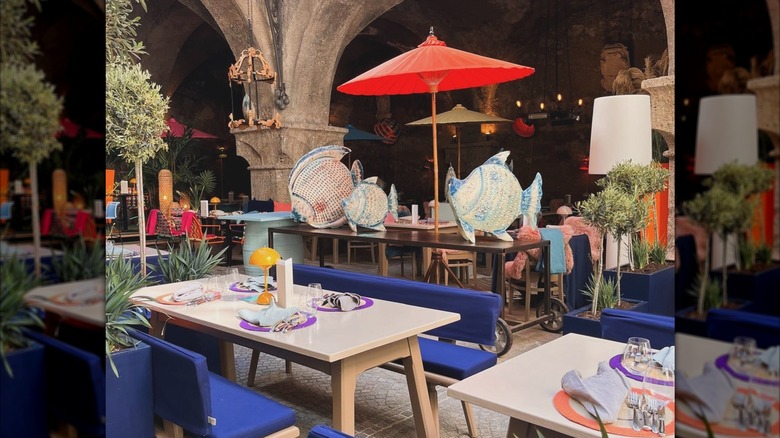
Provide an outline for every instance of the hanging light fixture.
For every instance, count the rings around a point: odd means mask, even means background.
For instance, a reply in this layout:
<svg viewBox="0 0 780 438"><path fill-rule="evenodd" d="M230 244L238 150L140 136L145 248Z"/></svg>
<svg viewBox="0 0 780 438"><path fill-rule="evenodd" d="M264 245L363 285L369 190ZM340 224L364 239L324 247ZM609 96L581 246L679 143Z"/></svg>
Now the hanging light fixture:
<svg viewBox="0 0 780 438"><path fill-rule="evenodd" d="M538 110L534 111L530 108L521 117L527 124L535 120L548 120L553 124L570 124L581 119L583 104L582 97L573 102L565 99L559 83L559 48L566 54L566 67L568 82L568 89L570 93L572 89L571 83L570 50L568 42L568 25L564 21L564 35L563 42L559 36L559 30L560 24L558 8L558 0L548 0L548 20L551 15L550 10L550 3L554 1L554 14L553 18L554 38L550 35L551 31L548 26L545 42L545 59L544 92L547 93L548 49L549 42L554 41L554 63L555 91L550 96L552 101L547 103L545 98L539 103ZM524 103L520 100L516 100L517 108L522 108ZM567 19L564 2L563 21Z"/></svg>

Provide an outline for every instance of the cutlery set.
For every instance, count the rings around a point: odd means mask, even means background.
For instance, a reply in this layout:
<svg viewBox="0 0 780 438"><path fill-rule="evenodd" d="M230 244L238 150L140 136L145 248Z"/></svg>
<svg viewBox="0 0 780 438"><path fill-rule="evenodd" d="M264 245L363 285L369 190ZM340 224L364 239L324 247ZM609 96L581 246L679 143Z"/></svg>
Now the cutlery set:
<svg viewBox="0 0 780 438"><path fill-rule="evenodd" d="M626 400L627 406L632 409L631 425L633 430L638 431L643 430L648 430L661 436L665 436L665 410L666 402L631 391Z"/></svg>
<svg viewBox="0 0 780 438"><path fill-rule="evenodd" d="M186 306L195 306L203 303L208 302L215 300L217 297L216 293L209 292L191 300L187 301Z"/></svg>
<svg viewBox="0 0 780 438"><path fill-rule="evenodd" d="M771 417L772 403L768 400L747 395L741 392L736 392L731 401L732 405L737 412L737 420L740 430L745 430L750 429L766 435L770 435L772 426Z"/></svg>

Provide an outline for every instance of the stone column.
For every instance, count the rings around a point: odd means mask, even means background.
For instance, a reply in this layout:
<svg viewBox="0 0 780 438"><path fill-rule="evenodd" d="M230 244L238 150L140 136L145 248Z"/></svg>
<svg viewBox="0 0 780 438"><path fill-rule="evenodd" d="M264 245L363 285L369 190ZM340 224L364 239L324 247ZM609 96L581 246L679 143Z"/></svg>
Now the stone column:
<svg viewBox="0 0 780 438"><path fill-rule="evenodd" d="M274 129L257 126L231 129L231 134L235 134L237 149L237 155L244 157L249 164L252 192L251 199L272 199L279 202L290 202L290 198L287 183L291 169L298 159L307 152L317 147L327 145L343 145L343 138L347 131L343 128L330 126L284 126L279 129Z"/></svg>
<svg viewBox="0 0 780 438"><path fill-rule="evenodd" d="M675 143L675 113L674 74L646 80L642 82L642 89L648 92L651 98L651 127L660 132L667 144L668 150L664 152L664 156L668 157L669 161L668 207L667 242L674 242L675 236L675 157L674 153ZM673 260L675 256L674 244L668 246L667 259Z"/></svg>

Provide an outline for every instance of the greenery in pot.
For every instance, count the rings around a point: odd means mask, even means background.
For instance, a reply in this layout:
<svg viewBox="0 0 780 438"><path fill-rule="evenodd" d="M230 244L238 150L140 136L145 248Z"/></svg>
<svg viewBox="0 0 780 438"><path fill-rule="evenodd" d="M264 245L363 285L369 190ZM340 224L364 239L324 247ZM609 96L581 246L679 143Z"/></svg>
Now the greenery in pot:
<svg viewBox="0 0 780 438"><path fill-rule="evenodd" d="M143 53L143 44L135 40L136 29L140 24L140 17L130 18L133 9L131 0L113 0L106 3L106 45L107 49L106 82L106 151L115 150L121 158L134 164L138 197L138 224L146 224L144 214L143 163L152 158L160 150L166 149L167 145L162 139L161 135L167 128L164 119L168 110L169 99L160 94L160 86L151 81L150 73L134 62ZM145 233L140 233L140 248L141 272L146 275L146 259L145 255L146 239ZM146 10L145 2L138 0L139 4Z"/></svg>
<svg viewBox="0 0 780 438"><path fill-rule="evenodd" d="M151 269L162 274L166 283L178 282L201 279L210 274L218 264L222 261L222 257L227 248L224 248L216 254L212 254L209 245L201 244L195 248L189 240L185 240L176 248L168 247L169 255L165 259L158 250L158 254L159 266L151 266Z"/></svg>
<svg viewBox="0 0 780 438"><path fill-rule="evenodd" d="M5 370L13 378L13 373L6 355L11 351L25 347L29 344L22 334L22 327L43 327L43 323L34 310L25 306L23 298L26 293L40 284L40 280L33 274L29 273L24 260L15 257L4 260L0 267L0 317L0 354Z"/></svg>
<svg viewBox="0 0 780 438"><path fill-rule="evenodd" d="M617 237L617 255L619 261L622 245L622 239L625 234L631 239L634 234L642 235L641 231L646 227L650 208L653 202L653 194L664 188L669 172L656 163L645 165L637 165L628 160L617 164L596 184L604 188L600 191L590 194L587 199L577 204L577 209L585 221L600 231L600 244L607 232ZM603 259L596 262L592 293L593 297L592 314L596 313L599 300L599 291L603 282ZM620 280L622 267L618 264L616 271L616 306L621 304ZM629 253L629 260L633 269L633 256ZM652 250L643 251L642 254L649 254ZM629 250L634 246L629 243Z"/></svg>
<svg viewBox="0 0 780 438"><path fill-rule="evenodd" d="M63 246L62 250L63 252L62 257L57 257L52 260L52 267L60 282L68 282L77 281L101 277L105 276L105 249L102 241L94 240L89 248L87 244L81 236L78 240L70 246Z"/></svg>
<svg viewBox="0 0 780 438"><path fill-rule="evenodd" d="M139 307L129 299L131 295L141 288L149 284L146 276L139 272L134 274L131 260L123 257L115 257L109 261L106 267L106 291L105 314L106 354L114 374L119 378L119 373L112 359L112 353L125 349L134 347L138 342L129 336L127 332L127 327L138 326L151 327L143 309Z"/></svg>
<svg viewBox="0 0 780 438"><path fill-rule="evenodd" d="M758 165L752 166L729 163L719 168L705 183L709 188L683 204L683 212L694 221L702 226L709 237L716 232L723 242L722 260L723 272L721 286L721 305L728 303L728 291L727 287L728 275L727 263L728 235L736 234L738 239L752 227L753 216L758 200L756 195L770 186L773 177L771 171ZM699 287L696 313L703 314L706 309L705 302L710 281L710 239L707 239L705 246L705 256ZM741 257L737 253L737 261Z"/></svg>

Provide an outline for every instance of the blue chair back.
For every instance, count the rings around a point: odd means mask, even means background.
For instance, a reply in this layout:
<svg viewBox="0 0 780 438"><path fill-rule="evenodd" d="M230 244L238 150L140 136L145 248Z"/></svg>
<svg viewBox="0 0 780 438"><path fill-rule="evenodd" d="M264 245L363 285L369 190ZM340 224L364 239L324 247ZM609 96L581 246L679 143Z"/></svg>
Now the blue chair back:
<svg viewBox="0 0 780 438"><path fill-rule="evenodd" d="M423 307L458 313L462 316L460 320L427 332L433 336L491 345L495 342L495 327L501 308L501 297L494 293L426 283L404 279L379 276L299 264L294 264L294 283L306 285L311 282L320 282L325 289L344 292L353 292L370 297Z"/></svg>
<svg viewBox="0 0 780 438"><path fill-rule="evenodd" d="M187 431L199 435L208 435L212 429L209 418L212 414L209 374L205 357L199 354L141 332L131 330L131 336L149 345L152 349L152 362L154 405L155 414L180 426Z"/></svg>
<svg viewBox="0 0 780 438"><path fill-rule="evenodd" d="M748 336L756 339L758 347L764 349L778 344L780 337L780 315L772 315L741 310L729 309L710 309L707 314L706 324L708 337L731 343L736 336Z"/></svg>
<svg viewBox="0 0 780 438"><path fill-rule="evenodd" d="M106 406L105 372L103 365L103 358L41 333L26 330L25 335L44 346L47 394L47 404L50 417L72 425L84 436L105 436Z"/></svg>
<svg viewBox="0 0 780 438"><path fill-rule="evenodd" d="M10 201L7 201L0 204L0 220L8 220L12 218L12 209L14 202Z"/></svg>
<svg viewBox="0 0 780 438"><path fill-rule="evenodd" d="M118 210L120 203L118 202L109 202L106 206L106 210L105 219L113 220L117 219L118 215Z"/></svg>
<svg viewBox="0 0 780 438"><path fill-rule="evenodd" d="M354 438L353 436L337 430L325 425L320 424L314 426L310 431L306 438Z"/></svg>
<svg viewBox="0 0 780 438"><path fill-rule="evenodd" d="M637 336L647 338L652 348L657 349L674 345L675 326L673 317L661 315L643 313L634 311L607 308L602 311L601 318L602 338L625 343L629 337Z"/></svg>

